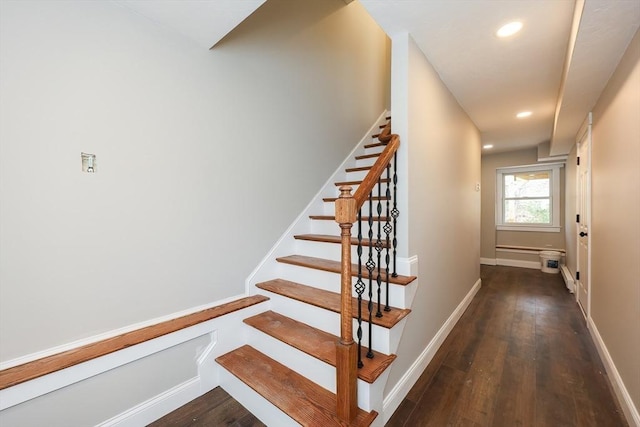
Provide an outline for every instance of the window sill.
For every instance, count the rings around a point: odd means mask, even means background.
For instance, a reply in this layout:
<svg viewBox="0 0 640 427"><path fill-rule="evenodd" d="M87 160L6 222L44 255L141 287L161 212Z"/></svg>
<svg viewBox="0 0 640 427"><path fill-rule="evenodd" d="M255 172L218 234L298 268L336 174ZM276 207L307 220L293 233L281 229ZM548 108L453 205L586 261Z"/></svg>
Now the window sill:
<svg viewBox="0 0 640 427"><path fill-rule="evenodd" d="M557 226L545 226L523 225L497 225L496 229L500 231L512 231L535 232L555 232L557 233L561 231L561 227Z"/></svg>

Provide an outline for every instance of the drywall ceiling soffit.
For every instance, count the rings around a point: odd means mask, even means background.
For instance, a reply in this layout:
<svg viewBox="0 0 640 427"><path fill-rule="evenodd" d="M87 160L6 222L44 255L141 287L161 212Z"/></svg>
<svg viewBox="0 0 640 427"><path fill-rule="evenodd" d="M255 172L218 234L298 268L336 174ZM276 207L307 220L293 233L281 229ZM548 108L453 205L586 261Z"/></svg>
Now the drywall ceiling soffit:
<svg viewBox="0 0 640 427"><path fill-rule="evenodd" d="M578 130L597 101L630 42L640 25L640 2L634 1L586 0L570 62L568 65L562 95L559 99L557 122L551 141L550 154L555 155L567 154L575 143Z"/></svg>
<svg viewBox="0 0 640 427"><path fill-rule="evenodd" d="M530 0L508 1L484 0L359 0L391 38L408 32L436 70L440 77L481 132L482 142L494 144L492 152L507 151L536 146L551 140L574 13L575 1L548 1ZM627 14L639 1L585 0L595 5L585 8L583 20L599 24L601 35L616 34L621 23L616 14ZM598 51L593 53L594 60L589 62L588 68L575 67L592 76L591 87L599 86L601 91L629 41L630 35L625 42L618 38L612 41L609 47L616 46L617 56ZM494 34L498 27L513 20L523 20L524 27L522 31L510 39L498 39ZM595 101L589 102L569 94L566 99L567 103L581 103L584 114L580 114L582 120ZM587 52L596 47L595 43L581 47L588 40L581 38L577 42L576 57L580 58L579 50ZM528 109L534 114L526 120L515 119L515 113ZM635 20L637 28L638 17L631 15L622 20L622 25L629 28L629 22ZM595 3L606 3L610 13L598 13L600 7ZM567 113L563 113L556 129L564 129ZM572 89L571 79L565 87ZM614 13L618 8L624 11Z"/></svg>
<svg viewBox="0 0 640 427"><path fill-rule="evenodd" d="M156 0L152 1L144 0L115 0L115 2L149 19L162 26L170 29L188 38L203 48L209 49L263 4L267 0Z"/></svg>

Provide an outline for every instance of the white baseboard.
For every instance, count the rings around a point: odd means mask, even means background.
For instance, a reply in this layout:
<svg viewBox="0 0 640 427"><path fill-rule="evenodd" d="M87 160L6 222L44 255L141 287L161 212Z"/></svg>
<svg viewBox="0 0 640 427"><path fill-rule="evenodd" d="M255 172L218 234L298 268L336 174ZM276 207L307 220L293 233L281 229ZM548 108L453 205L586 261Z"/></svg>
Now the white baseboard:
<svg viewBox="0 0 640 427"><path fill-rule="evenodd" d="M611 381L612 386L620 404L627 421L631 427L640 427L640 414L638 408L636 408L630 395L612 359L610 354L592 318L588 319L589 330L606 370L608 376Z"/></svg>
<svg viewBox="0 0 640 427"><path fill-rule="evenodd" d="M571 272L567 266L563 264L563 265L560 266L560 271L564 280L566 286L570 293L575 293L575 281Z"/></svg>
<svg viewBox="0 0 640 427"><path fill-rule="evenodd" d="M481 286L481 279L478 279L468 293L452 313L416 360L389 393L384 399L383 406L383 414L384 422L387 423L404 398L415 384L433 357L473 299Z"/></svg>
<svg viewBox="0 0 640 427"><path fill-rule="evenodd" d="M493 265L493 266L497 265L496 260L495 258L485 258L481 257L480 260L480 264L487 265Z"/></svg>
<svg viewBox="0 0 640 427"><path fill-rule="evenodd" d="M536 269L541 270L541 265L539 261L530 261L518 260L508 259L496 258L496 265L503 266L519 267L524 268Z"/></svg>
<svg viewBox="0 0 640 427"><path fill-rule="evenodd" d="M97 425L97 427L136 427L147 425L202 395L206 390L201 390L201 382L199 377L194 377L132 408L106 421Z"/></svg>

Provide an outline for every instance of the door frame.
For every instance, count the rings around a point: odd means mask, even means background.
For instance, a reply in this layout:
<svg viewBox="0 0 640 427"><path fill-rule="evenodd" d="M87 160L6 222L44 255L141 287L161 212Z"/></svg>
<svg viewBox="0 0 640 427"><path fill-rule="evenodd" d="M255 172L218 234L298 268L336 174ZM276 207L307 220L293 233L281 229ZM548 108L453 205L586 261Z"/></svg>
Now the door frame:
<svg viewBox="0 0 640 427"><path fill-rule="evenodd" d="M576 166L576 212L582 215L586 216L587 233L587 257L586 264L587 268L586 275L586 284L576 279L576 301L587 321L588 327L591 310L591 300L592 296L591 279L592 242L591 215L591 194L592 176L591 172L592 156L592 114L590 111L579 130L576 136L576 157L579 158L582 144L586 144L587 156L587 161L581 163ZM585 167L588 175L585 206L586 212L578 212L581 205L580 173ZM576 272L580 271L580 227L576 221L575 235L576 237ZM586 307L582 307L579 301L580 289L579 290L580 283L583 283L587 290L587 302Z"/></svg>

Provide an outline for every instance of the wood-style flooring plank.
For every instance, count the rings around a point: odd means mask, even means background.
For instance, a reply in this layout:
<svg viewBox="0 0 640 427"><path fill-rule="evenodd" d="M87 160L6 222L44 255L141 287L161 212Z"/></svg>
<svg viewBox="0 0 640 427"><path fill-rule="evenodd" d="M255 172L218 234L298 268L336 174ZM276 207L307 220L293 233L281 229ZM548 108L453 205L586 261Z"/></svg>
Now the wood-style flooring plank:
<svg viewBox="0 0 640 427"><path fill-rule="evenodd" d="M532 360L525 359L521 359L517 357L507 356L505 362L500 385L497 394L493 420L493 425L514 426L531 427L535 425L535 409L536 405L535 394L536 387L535 364Z"/></svg>
<svg viewBox="0 0 640 427"><path fill-rule="evenodd" d="M464 387L465 373L449 367L443 364L436 374L430 386L422 396L421 400L416 404L415 409L406 420L403 425L407 427L420 426L431 426L435 427L448 426L450 415L454 408L460 393Z"/></svg>
<svg viewBox="0 0 640 427"><path fill-rule="evenodd" d="M506 341L495 337L487 336L479 345L471 368L466 375L465 385L458 397L457 405L451 417L452 423L456 425L464 419L470 420L483 425L491 425L497 393L501 381L508 345Z"/></svg>
<svg viewBox="0 0 640 427"><path fill-rule="evenodd" d="M540 427L559 426L628 427L622 414L601 361L573 295L568 293L560 275L545 274L538 270L496 266L481 266L482 287L387 425L408 427L433 425L442 426L523 426Z"/></svg>
<svg viewBox="0 0 640 427"><path fill-rule="evenodd" d="M221 387L217 387L189 403L150 424L149 427L202 427L217 426L221 427L225 426L230 427L267 427L235 400L225 391Z"/></svg>

